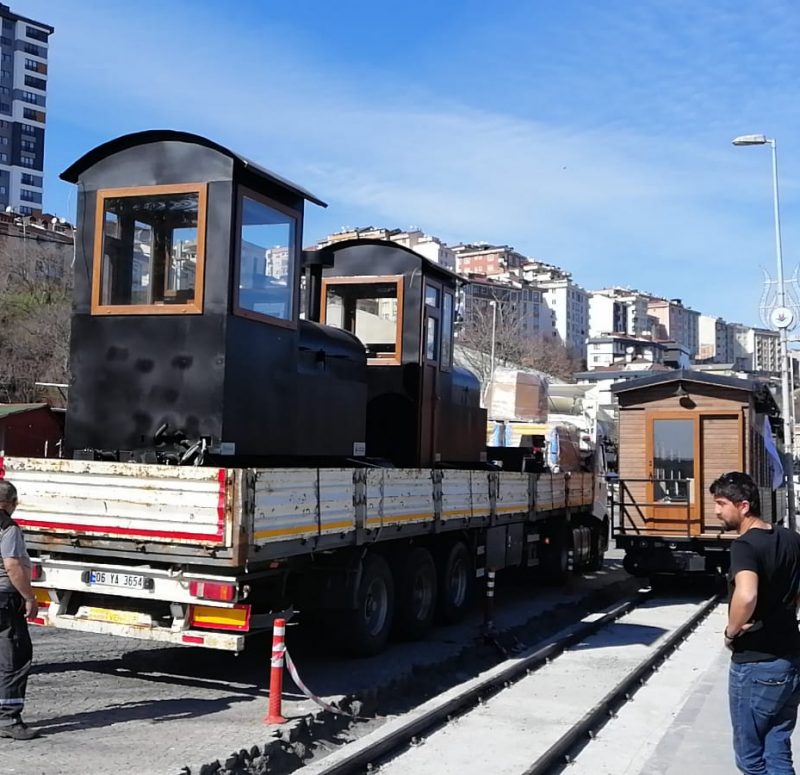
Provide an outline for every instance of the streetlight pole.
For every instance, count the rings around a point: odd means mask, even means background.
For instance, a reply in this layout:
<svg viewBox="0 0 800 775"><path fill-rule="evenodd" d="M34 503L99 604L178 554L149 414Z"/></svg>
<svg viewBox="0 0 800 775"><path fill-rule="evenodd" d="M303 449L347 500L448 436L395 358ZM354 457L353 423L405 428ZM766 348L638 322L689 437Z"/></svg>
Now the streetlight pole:
<svg viewBox="0 0 800 775"><path fill-rule="evenodd" d="M497 305L497 300L490 300L489 304L492 309L491 345L490 354L490 388L491 400L493 403L493 393L495 370L496 327ZM491 406L487 406L491 410Z"/></svg>
<svg viewBox="0 0 800 775"><path fill-rule="evenodd" d="M789 362L788 327L792 321L792 316L786 305L786 292L784 279L780 217L777 154L776 139L757 134L740 136L732 141L735 146L770 145L772 158L773 196L774 224L777 267L777 299L778 305L773 312L773 324L778 328L780 353L782 408L784 435L784 445L783 462L787 499L787 524L790 529L796 530L794 483L793 429L791 417L793 413L790 394L789 373L791 366Z"/></svg>

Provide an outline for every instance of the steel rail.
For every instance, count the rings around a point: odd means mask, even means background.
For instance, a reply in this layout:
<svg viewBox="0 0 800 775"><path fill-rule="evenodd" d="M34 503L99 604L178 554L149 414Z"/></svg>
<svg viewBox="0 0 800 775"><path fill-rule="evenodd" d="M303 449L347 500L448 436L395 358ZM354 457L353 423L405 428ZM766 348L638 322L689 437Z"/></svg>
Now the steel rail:
<svg viewBox="0 0 800 775"><path fill-rule="evenodd" d="M321 760L318 768L311 765L314 775L353 775L371 767L375 763L400 750L415 743L418 737L429 733L452 720L454 716L462 714L490 696L502 690L559 655L566 650L628 613L651 596L649 592L642 592L618 605L596 620L579 624L559 639L536 650L529 655L511 660L513 664L470 686L460 693L437 703L432 707L363 749L353 750L348 754L346 748L342 750L341 759L335 753L330 758L336 761Z"/></svg>
<svg viewBox="0 0 800 775"><path fill-rule="evenodd" d="M575 725L557 741L529 768L521 775L544 775L555 772L572 761L574 751L590 742L596 732L614 716L619 708L632 698L634 693L644 684L651 673L655 671L709 614L714 610L721 598L720 594L710 597L689 620L676 629L652 655L601 700Z"/></svg>

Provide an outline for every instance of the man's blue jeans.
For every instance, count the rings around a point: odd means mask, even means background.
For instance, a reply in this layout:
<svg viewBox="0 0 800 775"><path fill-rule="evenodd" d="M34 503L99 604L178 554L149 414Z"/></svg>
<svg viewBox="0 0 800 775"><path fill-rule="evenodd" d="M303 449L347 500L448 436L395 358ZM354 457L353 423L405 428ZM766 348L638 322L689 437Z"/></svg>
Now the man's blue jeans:
<svg viewBox="0 0 800 775"><path fill-rule="evenodd" d="M795 775L791 751L791 735L796 723L800 696L800 658L743 663L731 663L729 674L729 700L736 765L744 775Z"/></svg>

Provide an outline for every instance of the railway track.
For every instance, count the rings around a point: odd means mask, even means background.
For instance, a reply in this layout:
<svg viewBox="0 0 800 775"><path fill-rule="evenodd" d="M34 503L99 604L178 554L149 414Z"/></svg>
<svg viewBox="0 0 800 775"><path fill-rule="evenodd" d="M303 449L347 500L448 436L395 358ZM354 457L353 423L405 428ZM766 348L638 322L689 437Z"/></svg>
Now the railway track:
<svg viewBox="0 0 800 775"><path fill-rule="evenodd" d="M304 768L304 775L358 775L379 770L384 775L405 773L447 775L491 772L506 775L538 775L560 771L616 712L719 603L719 595L700 600L660 598L642 593L569 628L545 645L511 660L391 721L331 755Z"/></svg>

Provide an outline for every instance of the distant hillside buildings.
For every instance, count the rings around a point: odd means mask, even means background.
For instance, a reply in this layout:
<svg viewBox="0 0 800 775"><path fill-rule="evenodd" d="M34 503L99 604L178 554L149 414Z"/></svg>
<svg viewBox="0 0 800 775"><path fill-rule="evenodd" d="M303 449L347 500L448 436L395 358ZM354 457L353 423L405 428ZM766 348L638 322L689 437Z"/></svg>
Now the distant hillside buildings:
<svg viewBox="0 0 800 775"><path fill-rule="evenodd" d="M343 230L320 241L318 247L355 237L395 241L462 275L470 281L463 289L459 312L464 321L477 314L486 321L488 305L493 301L515 319L518 330L527 336L558 340L586 364L587 371L629 369L639 364L646 369L725 365L732 370L774 375L780 372L778 332L736 324L689 308L678 298L666 298L619 285L588 292L566 270L526 256L510 246L481 243L463 243L450 246L440 239L416 229L408 230L369 227Z"/></svg>

